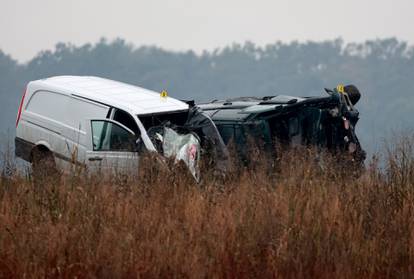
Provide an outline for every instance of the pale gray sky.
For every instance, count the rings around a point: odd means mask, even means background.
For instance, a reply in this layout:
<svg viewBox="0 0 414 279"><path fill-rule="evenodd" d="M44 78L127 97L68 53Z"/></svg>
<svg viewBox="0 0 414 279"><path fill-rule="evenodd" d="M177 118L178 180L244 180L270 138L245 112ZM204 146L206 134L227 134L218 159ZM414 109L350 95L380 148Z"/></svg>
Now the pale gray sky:
<svg viewBox="0 0 414 279"><path fill-rule="evenodd" d="M43 49L53 49L56 42L69 42L79 45L89 42L95 42L102 37L110 39L120 37L137 46L144 45L157 45L167 49L180 50L194 49L199 52L204 49L212 49L236 42L252 41L260 45L274 42L278 40L287 41L321 40L341 37L346 41L357 41L394 36L414 44L414 0L257 0L253 1L239 0L116 0L0 0L0 49L21 61L26 61Z"/></svg>

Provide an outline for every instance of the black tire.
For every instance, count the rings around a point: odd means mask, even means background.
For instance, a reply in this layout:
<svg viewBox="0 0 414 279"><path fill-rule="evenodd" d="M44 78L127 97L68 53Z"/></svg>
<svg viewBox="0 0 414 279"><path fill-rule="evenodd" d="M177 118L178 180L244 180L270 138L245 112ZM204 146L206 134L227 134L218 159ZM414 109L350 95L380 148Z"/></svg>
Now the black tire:
<svg viewBox="0 0 414 279"><path fill-rule="evenodd" d="M57 181L59 178L59 173L57 169L53 154L47 150L42 150L37 148L32 151L32 173L34 182L39 185L43 183Z"/></svg>

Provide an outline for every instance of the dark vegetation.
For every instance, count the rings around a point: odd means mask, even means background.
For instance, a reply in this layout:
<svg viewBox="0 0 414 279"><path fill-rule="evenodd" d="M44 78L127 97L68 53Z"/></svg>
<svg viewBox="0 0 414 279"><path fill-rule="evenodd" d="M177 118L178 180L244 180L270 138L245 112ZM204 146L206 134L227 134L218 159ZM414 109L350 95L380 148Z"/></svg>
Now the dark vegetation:
<svg viewBox="0 0 414 279"><path fill-rule="evenodd" d="M155 47L135 47L120 40L110 42L103 40L93 45L89 44L78 47L62 43L57 45L54 51L43 51L25 64L20 64L0 51L0 130L2 136L9 135L12 139L17 108L25 84L31 80L57 75L96 75L127 82L159 91L166 89L172 97L202 101L238 96L265 96L278 94L295 95L321 95L323 87L333 88L339 83L347 84L352 83L359 87L363 95L358 105L361 115L357 133L362 140L363 146L371 152L386 132L392 129L401 129L414 126L411 115L414 104L413 84L414 76L414 48L396 39L385 39L345 44L340 40L320 42L288 43L279 42L263 47L258 47L251 43L235 45L219 50L198 55L192 52L171 52Z"/></svg>
<svg viewBox="0 0 414 279"><path fill-rule="evenodd" d="M4 165L0 182L0 278L20 277L29 278L50 277L73 278L157 278L161 277L214 278L411 278L414 270L414 137L410 135L402 138L390 147L383 156L385 164L380 169L375 158L368 163L366 171L358 178L353 177L346 167L327 155L322 157L322 167L315 165L315 155L312 150L304 149L284 153L278 162L276 171L269 173L258 163L251 168L238 170L223 181L208 177L198 186L180 168L173 172L154 164L150 157L143 158L138 181L116 176L104 181L97 176L88 177L76 170L58 179L46 179L33 183L31 177L16 173L11 162Z"/></svg>

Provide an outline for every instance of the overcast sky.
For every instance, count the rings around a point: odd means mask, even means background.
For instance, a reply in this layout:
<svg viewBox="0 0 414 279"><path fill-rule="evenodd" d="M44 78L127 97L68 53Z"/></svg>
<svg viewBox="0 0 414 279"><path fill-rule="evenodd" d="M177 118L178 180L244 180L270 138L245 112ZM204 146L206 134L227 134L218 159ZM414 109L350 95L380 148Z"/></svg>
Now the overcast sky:
<svg viewBox="0 0 414 279"><path fill-rule="evenodd" d="M120 37L137 46L144 45L155 45L174 50L183 50L192 49L199 52L204 49L209 50L236 42L252 41L257 44L262 45L280 40L285 41L323 40L341 37L346 41L358 41L395 36L414 45L414 0L258 0L252 1L236 0L123 0L0 0L0 49L20 61L26 61L43 49L53 49L56 42L70 42L76 45L98 41L102 36L111 39Z"/></svg>

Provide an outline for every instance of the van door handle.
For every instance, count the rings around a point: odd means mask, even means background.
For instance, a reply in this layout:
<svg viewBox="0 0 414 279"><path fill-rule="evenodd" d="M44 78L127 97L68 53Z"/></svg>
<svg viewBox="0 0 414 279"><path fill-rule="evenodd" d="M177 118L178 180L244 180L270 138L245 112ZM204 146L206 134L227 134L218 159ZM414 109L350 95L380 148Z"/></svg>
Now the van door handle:
<svg viewBox="0 0 414 279"><path fill-rule="evenodd" d="M95 157L91 157L87 160L92 161L101 161L104 159L102 157L96 156Z"/></svg>

